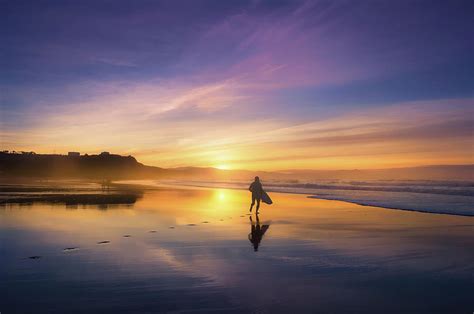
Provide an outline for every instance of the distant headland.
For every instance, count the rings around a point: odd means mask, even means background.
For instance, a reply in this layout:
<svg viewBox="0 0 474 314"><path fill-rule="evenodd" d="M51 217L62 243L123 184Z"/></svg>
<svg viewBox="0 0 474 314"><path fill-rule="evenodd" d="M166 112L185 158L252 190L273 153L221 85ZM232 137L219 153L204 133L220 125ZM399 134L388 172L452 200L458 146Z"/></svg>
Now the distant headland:
<svg viewBox="0 0 474 314"><path fill-rule="evenodd" d="M90 155L86 154L82 155L78 152L70 152L66 155L54 154L37 154L33 152L16 152L2 151L0 154L0 173L4 176L37 177L91 178L98 179L111 179L135 177L140 178L157 174L162 169L155 167L149 167L140 163L132 156L122 156L105 152L95 155Z"/></svg>
<svg viewBox="0 0 474 314"><path fill-rule="evenodd" d="M148 179L187 179L191 177L204 179L223 178L224 171L213 168L185 167L179 168L163 168L145 165L139 162L132 155L124 156L104 151L99 154L84 154L74 151L70 152L66 155L60 154L38 154L34 152L16 151L7 151L5 150L0 152L0 176L7 178L68 178L103 180Z"/></svg>
<svg viewBox="0 0 474 314"><path fill-rule="evenodd" d="M5 151L0 151L0 175L4 178L20 177L51 178L71 178L109 180L130 179L191 179L220 180L233 179L238 180L251 178L256 174L268 180L303 181L330 179L353 180L370 180L374 179L383 180L457 180L474 181L474 165L439 165L416 167L382 169L350 170L296 170L274 171L224 170L208 167L194 167L164 168L145 165L139 162L132 155L124 156L104 151L99 154L83 154L73 151L66 155L56 154L38 154L34 152Z"/></svg>

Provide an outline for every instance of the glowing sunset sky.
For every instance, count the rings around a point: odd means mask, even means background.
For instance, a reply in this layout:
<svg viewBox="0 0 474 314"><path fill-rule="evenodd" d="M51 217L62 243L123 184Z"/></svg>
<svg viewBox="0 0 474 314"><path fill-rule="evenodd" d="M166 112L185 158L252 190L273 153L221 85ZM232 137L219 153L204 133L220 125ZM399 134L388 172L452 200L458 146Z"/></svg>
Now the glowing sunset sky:
<svg viewBox="0 0 474 314"><path fill-rule="evenodd" d="M331 169L376 168L440 164L473 164L474 98L474 1L196 1L4 1L0 3L1 49L0 67L1 115L1 149L35 151L39 153L78 151L89 153L106 151L134 156L145 164L167 167L184 166L214 166L239 169Z"/></svg>

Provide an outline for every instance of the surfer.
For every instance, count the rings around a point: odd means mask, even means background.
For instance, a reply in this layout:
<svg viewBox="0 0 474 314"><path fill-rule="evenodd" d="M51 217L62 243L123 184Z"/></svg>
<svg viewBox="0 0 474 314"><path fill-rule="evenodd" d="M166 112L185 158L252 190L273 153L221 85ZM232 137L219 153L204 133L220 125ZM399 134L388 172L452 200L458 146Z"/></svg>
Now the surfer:
<svg viewBox="0 0 474 314"><path fill-rule="evenodd" d="M257 202L256 211L257 215L258 214L261 200L263 192L263 188L258 176L256 176L254 182L250 183L249 190L252 194L252 202L250 208L250 212L252 212L252 209L255 204L255 200Z"/></svg>
<svg viewBox="0 0 474 314"><path fill-rule="evenodd" d="M269 225L261 225L259 219L258 215L256 215L256 224L253 223L252 216L248 217L250 218L251 226L251 231L248 235L248 237L249 241L253 244L254 250L256 253L258 250L258 248L261 241L265 233L269 228Z"/></svg>

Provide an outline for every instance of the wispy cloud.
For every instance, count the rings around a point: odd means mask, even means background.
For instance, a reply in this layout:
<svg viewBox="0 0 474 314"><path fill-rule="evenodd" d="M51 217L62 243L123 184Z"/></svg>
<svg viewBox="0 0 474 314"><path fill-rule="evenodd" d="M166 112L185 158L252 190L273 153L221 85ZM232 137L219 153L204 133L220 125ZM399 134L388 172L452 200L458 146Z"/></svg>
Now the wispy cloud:
<svg viewBox="0 0 474 314"><path fill-rule="evenodd" d="M18 145L41 147L46 151L53 149L64 151L77 149L74 143L80 142L82 148L88 151L107 149L124 153L132 153L145 162L163 166L176 166L191 165L202 166L227 164L235 168L257 168L261 167L278 169L293 168L333 168L414 165L421 164L469 162L470 154L466 146L470 145L473 133L474 100L470 99L400 103L374 109L348 112L344 115L314 122L300 124L278 119L247 121L230 117L219 119L220 113L216 113L186 117L187 111L179 119L157 118L152 109L149 119L128 110L120 111L90 113L82 117L70 113L53 119L40 128L4 134L5 139Z"/></svg>

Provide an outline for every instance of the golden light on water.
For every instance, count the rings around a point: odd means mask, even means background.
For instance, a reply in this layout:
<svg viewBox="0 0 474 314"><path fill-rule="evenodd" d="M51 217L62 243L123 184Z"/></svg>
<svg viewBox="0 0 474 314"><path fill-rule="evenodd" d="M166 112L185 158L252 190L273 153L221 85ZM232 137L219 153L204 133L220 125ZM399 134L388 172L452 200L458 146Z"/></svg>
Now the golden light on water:
<svg viewBox="0 0 474 314"><path fill-rule="evenodd" d="M226 199L226 191L222 189L220 189L216 191L217 197L218 200L221 201L225 201Z"/></svg>
<svg viewBox="0 0 474 314"><path fill-rule="evenodd" d="M29 211L19 210L19 206L10 206L2 215L10 214L9 221L1 220L0 227L4 227L10 224L42 231L47 239L56 239L58 233L74 234L82 232L86 226L97 226L81 238L78 244L90 245L91 239L115 239L121 235L131 233L130 226L134 226L134 237L150 236L148 231L152 230L183 241L189 236L188 224L204 227L214 231L224 232L220 228L225 227L225 237L239 239L247 235L249 226L247 214L250 203L250 194L246 191L226 189L178 189L176 190L159 190L147 193L132 206L119 206L109 210L98 210L92 206L81 207L74 210L68 209L61 205L51 205L37 204L28 207ZM423 213L387 210L368 206L361 206L343 202L314 199L309 199L304 195L292 194L270 193L275 203L270 206L262 204L260 219L271 224L271 238L297 238L301 240L328 236L327 229L314 228L315 224L321 224L321 222L334 223L346 219L361 227L356 232L367 232L374 228L392 230L403 224L419 224L420 226L447 225L461 222L464 217L456 216L427 215ZM201 240L216 237L214 232L204 232L200 234ZM347 245L344 241L336 241L328 237L334 247ZM356 231L333 230L332 232L352 233ZM174 233L168 234L169 226L175 226ZM463 235L467 230L461 229L456 232ZM378 250L372 254L381 254ZM43 219L46 214L49 219ZM78 238L70 236L76 241ZM374 239L367 239L368 243Z"/></svg>

